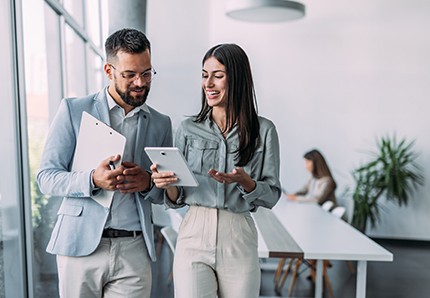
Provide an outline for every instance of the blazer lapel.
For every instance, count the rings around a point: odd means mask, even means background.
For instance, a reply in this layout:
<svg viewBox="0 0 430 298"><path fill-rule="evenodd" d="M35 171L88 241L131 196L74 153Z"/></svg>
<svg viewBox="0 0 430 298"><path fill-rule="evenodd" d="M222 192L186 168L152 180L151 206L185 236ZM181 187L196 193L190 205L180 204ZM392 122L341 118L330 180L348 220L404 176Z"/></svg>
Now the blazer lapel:
<svg viewBox="0 0 430 298"><path fill-rule="evenodd" d="M95 98L96 103L95 106L96 109L100 120L108 125L110 125L109 109L106 96L107 88L107 87L103 89L103 90L99 92Z"/></svg>
<svg viewBox="0 0 430 298"><path fill-rule="evenodd" d="M142 152L144 152L144 148L146 145L145 139L146 140L147 131L149 124L150 117L149 113L145 112L146 111L140 110L138 116L138 125L136 135L136 140L134 156L135 160L136 163L141 165L142 163Z"/></svg>

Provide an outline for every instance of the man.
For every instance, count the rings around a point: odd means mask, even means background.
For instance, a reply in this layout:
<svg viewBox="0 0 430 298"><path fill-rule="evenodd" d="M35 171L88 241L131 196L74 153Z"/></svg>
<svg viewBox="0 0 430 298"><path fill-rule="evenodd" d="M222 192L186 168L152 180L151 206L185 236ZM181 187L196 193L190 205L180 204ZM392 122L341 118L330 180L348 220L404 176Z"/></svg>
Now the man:
<svg viewBox="0 0 430 298"><path fill-rule="evenodd" d="M150 297L151 287L151 269L150 260L155 261L155 255L152 224L151 203L163 203L163 191L153 186L149 171L151 163L142 149L146 146L172 146L172 131L170 118L145 105L155 71L151 64L151 54L150 43L142 32L132 29L122 29L109 36L105 44L107 62L103 68L110 81L109 86L98 93L81 98L71 98L62 100L49 132L37 178L41 191L48 195L64 197L58 212L58 217L47 248L48 252L57 255L60 297ZM109 167L109 161L117 162L121 156L101 156L99 165L91 171L83 172L71 172L81 119L83 110L107 124L126 137L126 143L121 165L114 170ZM107 209L93 199L101 189L114 190L113 201Z"/></svg>

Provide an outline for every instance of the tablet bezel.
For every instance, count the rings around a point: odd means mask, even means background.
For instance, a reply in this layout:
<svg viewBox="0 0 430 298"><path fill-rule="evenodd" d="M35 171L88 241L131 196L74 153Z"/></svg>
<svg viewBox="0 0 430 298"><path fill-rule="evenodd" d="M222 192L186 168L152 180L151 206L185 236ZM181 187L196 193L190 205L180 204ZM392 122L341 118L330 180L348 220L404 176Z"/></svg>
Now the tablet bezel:
<svg viewBox="0 0 430 298"><path fill-rule="evenodd" d="M144 149L146 153L152 162L156 164L159 171L171 171L179 178L177 182L170 185L183 186L188 186L195 187L199 185L199 184L191 169L189 167L181 151L176 147L145 147Z"/></svg>

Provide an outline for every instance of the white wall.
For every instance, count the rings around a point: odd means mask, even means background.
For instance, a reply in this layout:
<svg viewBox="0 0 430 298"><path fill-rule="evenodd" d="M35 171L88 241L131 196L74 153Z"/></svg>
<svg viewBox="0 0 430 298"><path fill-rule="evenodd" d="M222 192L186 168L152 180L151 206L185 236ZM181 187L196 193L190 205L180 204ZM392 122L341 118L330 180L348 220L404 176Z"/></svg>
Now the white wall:
<svg viewBox="0 0 430 298"><path fill-rule="evenodd" d="M209 11L207 1L189 0L182 1L172 0L147 0L147 35L151 42L152 52L152 63L157 72L156 77L152 83L148 104L171 116L175 129L184 116L195 114L199 111L200 103L201 59L209 43L207 15Z"/></svg>
<svg viewBox="0 0 430 298"><path fill-rule="evenodd" d="M347 186L352 186L350 171L367 158L366 152L375 148L375 137L395 133L400 138L416 139L415 148L420 154L419 162L425 170L425 176L430 180L430 139L427 132L430 127L429 109L430 87L430 36L427 31L430 26L430 2L423 0L357 0L353 1L329 0L306 0L307 14L304 19L286 23L264 24L240 22L227 18L224 14L227 0L210 0L164 1L148 0L148 34L153 44L154 64L159 73L151 91L151 104L172 116L175 125L187 114L196 114L200 105L200 73L202 56L211 45L223 42L233 42L242 46L249 55L254 74L260 114L273 120L277 126L281 144L281 182L290 192L300 187L307 177L302 158L303 153L315 147L321 150L329 162L339 186L337 193L339 197ZM430 181L417 192L408 206L401 208L385 202L380 225L369 234L380 237L430 240L430 216Z"/></svg>

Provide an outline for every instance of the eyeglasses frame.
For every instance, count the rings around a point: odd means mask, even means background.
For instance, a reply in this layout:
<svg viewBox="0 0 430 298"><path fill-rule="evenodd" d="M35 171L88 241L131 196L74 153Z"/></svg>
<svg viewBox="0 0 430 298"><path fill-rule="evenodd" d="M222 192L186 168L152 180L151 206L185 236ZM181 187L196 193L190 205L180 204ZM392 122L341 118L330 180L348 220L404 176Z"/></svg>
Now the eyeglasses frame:
<svg viewBox="0 0 430 298"><path fill-rule="evenodd" d="M130 74L127 75L123 73L125 72L119 72L119 70L113 65L109 63L107 64L115 70L118 71L122 78L127 80L131 82L137 80L137 78L141 78L144 82L149 83L151 82L157 73L155 69L153 68L152 68L141 73L139 73L131 71L126 71ZM149 80L147 79L145 79L145 75L149 73L151 73L151 76ZM130 75L135 74L132 76Z"/></svg>

